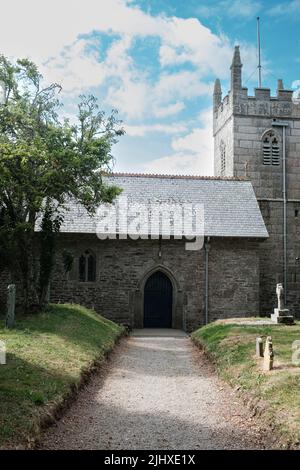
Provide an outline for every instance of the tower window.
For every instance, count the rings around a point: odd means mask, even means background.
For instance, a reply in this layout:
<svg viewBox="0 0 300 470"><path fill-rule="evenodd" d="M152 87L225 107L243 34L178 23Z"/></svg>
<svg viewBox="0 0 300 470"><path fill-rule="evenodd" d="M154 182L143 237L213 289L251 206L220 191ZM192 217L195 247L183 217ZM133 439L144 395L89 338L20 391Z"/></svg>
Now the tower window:
<svg viewBox="0 0 300 470"><path fill-rule="evenodd" d="M87 250L80 256L79 261L79 281L82 282L95 282L96 280L96 257L91 251Z"/></svg>
<svg viewBox="0 0 300 470"><path fill-rule="evenodd" d="M279 165L280 163L280 149L279 142L277 137L273 131L269 131L268 133L264 135L263 140L263 164L266 165Z"/></svg>
<svg viewBox="0 0 300 470"><path fill-rule="evenodd" d="M220 168L221 166L220 171L221 175L224 176L226 172L226 148L224 143L222 141L220 148L220 157L221 159Z"/></svg>

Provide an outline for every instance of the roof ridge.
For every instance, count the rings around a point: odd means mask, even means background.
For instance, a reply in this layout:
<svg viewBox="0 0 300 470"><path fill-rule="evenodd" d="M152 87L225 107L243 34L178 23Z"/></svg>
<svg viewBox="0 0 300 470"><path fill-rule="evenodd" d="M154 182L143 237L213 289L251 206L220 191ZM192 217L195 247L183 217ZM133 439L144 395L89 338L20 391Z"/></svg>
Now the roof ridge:
<svg viewBox="0 0 300 470"><path fill-rule="evenodd" d="M204 180L208 180L229 181L249 181L249 178L243 177L210 176L192 175L171 175L165 174L137 173L115 172L106 172L103 176L124 177L131 177L150 178L173 179L183 179Z"/></svg>

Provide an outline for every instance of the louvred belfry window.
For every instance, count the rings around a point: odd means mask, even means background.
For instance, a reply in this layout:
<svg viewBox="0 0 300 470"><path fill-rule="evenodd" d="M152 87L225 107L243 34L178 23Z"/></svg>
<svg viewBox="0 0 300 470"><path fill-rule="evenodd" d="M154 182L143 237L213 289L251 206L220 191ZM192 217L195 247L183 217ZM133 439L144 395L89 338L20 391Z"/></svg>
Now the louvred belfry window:
<svg viewBox="0 0 300 470"><path fill-rule="evenodd" d="M270 132L264 136L263 139L263 164L266 165L279 165L280 163L280 149L279 142L277 137L274 132Z"/></svg>

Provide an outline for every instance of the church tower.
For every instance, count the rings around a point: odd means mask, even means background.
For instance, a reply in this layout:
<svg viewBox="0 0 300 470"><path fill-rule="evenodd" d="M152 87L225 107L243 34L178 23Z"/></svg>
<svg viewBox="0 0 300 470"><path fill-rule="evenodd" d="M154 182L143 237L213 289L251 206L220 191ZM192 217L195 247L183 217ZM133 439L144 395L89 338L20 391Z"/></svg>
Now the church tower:
<svg viewBox="0 0 300 470"><path fill-rule="evenodd" d="M239 47L236 45L231 66L231 85L229 93L223 99L220 81L216 79L213 98L214 160L214 175L246 178L251 180L263 216L269 233L269 239L262 244L260 256L260 282L261 290L260 297L261 313L270 313L274 308L276 283L280 282L284 284L287 305L296 315L300 313L300 149L300 104L293 101L293 91L284 89L283 80L278 80L277 92L276 96L271 96L270 88L255 88L253 96L249 96L248 89L242 86L242 64Z"/></svg>

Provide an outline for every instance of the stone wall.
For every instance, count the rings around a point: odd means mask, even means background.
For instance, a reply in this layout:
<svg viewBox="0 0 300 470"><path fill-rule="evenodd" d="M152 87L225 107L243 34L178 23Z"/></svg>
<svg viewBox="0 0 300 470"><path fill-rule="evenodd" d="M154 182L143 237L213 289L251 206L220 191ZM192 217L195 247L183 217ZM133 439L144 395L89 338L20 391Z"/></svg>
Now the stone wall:
<svg viewBox="0 0 300 470"><path fill-rule="evenodd" d="M259 316L259 302L260 292L259 279L260 275L259 254L259 247L265 243L247 240L241 240L233 239L229 240L223 239L213 239L211 242L211 248L209 252L209 320L213 321L220 318L232 317Z"/></svg>
<svg viewBox="0 0 300 470"><path fill-rule="evenodd" d="M159 240L111 240L99 241L96 236L80 235L61 235L55 272L51 287L51 302L75 302L94 308L110 319L133 326L142 327L143 315L143 287L148 275L157 269L162 270L172 279L174 298L173 305L173 327L190 331L205 323L205 282L204 249L197 251L186 251L184 240L163 240L160 246ZM255 315L259 314L259 271L258 242L244 239L212 239L209 254L209 321L225 317ZM97 259L97 278L95 283L81 283L77 281L78 257L87 249L93 250ZM64 248L74 254L75 259L74 268L68 276L64 272L61 253Z"/></svg>
<svg viewBox="0 0 300 470"><path fill-rule="evenodd" d="M261 296L261 310L263 314L271 313L273 307L276 303L276 294L274 286L278 283L283 283L283 206L282 201L260 201L260 206L270 237L261 245L260 256L261 275L260 280L261 288L260 292ZM299 318L300 292L300 260L296 259L300 257L300 204L296 202L289 202L287 205L287 262L287 300L288 306L295 316Z"/></svg>
<svg viewBox="0 0 300 470"><path fill-rule="evenodd" d="M282 157L282 130L275 128L280 140L280 148L281 162L279 166L263 165L262 136L266 130L272 128L272 121L277 115L263 116L246 116L236 115L234 119L234 176L246 176L251 179L270 237L261 249L261 310L264 314L272 311L275 300L275 287L277 282L283 282L283 198ZM298 207L300 203L300 161L299 157L300 139L299 130L300 122L298 116L288 120L285 115L285 120L289 125L286 130L286 161L287 183L287 247L288 256L287 271L287 300L288 306L296 316L299 315L299 263L295 260L299 256L300 238Z"/></svg>

